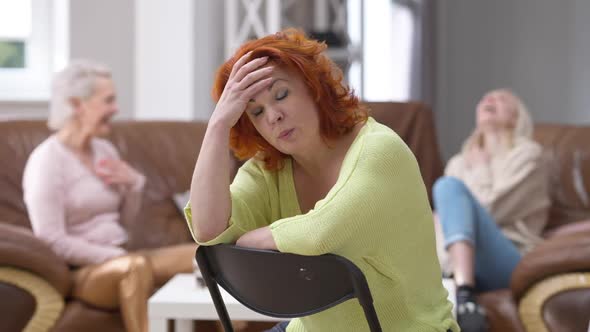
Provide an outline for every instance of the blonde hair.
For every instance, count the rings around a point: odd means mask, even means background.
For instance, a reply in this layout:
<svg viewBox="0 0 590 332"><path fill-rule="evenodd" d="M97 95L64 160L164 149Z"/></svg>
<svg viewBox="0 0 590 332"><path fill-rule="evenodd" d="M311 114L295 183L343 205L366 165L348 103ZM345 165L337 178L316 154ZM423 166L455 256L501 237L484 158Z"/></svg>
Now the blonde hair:
<svg viewBox="0 0 590 332"><path fill-rule="evenodd" d="M513 99L515 103L516 115L516 123L511 134L511 144L510 148L513 147L516 142L521 139L532 139L533 131L533 121L527 108L523 101L513 92L510 89L504 88L489 91L488 93L504 93L510 95ZM462 152L466 152L475 145L481 145L480 137L477 133L477 127L463 144Z"/></svg>
<svg viewBox="0 0 590 332"><path fill-rule="evenodd" d="M106 66L90 60L76 60L71 62L68 66L54 75L51 89L52 89L48 122L48 127L54 130L58 130L64 126L72 116L73 110L71 103L72 98L86 99L93 95L97 78L106 78L110 79L112 76L110 69Z"/></svg>

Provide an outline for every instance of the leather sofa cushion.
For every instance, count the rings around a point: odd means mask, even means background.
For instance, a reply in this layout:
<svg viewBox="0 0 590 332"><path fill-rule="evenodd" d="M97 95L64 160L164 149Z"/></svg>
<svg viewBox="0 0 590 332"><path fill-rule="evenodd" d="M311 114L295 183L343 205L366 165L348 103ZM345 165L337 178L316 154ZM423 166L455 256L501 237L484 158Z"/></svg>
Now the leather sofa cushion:
<svg viewBox="0 0 590 332"><path fill-rule="evenodd" d="M479 295L478 299L485 308L487 313L490 332L526 332L520 321L518 314L518 309L509 289L496 290L498 291L487 292Z"/></svg>
<svg viewBox="0 0 590 332"><path fill-rule="evenodd" d="M73 300L75 301L69 301L62 315L53 328L54 331L65 332L77 332L81 331L90 332L100 332L104 331L115 332L125 332L125 328L122 324L122 319L118 310L114 311L109 311L93 308L81 302Z"/></svg>
<svg viewBox="0 0 590 332"><path fill-rule="evenodd" d="M535 126L535 139L543 145L549 161L552 205L550 212L549 223L546 228L551 229L572 222L590 218L590 143L590 131L588 127L581 127L569 125L539 124Z"/></svg>
<svg viewBox="0 0 590 332"><path fill-rule="evenodd" d="M589 328L590 310L590 289L579 289L562 292L550 298L545 304L543 308L543 317L550 331L573 332L585 331Z"/></svg>
<svg viewBox="0 0 590 332"><path fill-rule="evenodd" d="M22 331L32 316L36 307L36 302L33 296L26 291L12 285L0 282L0 294L2 294L2 301L0 301L0 311L4 317L10 317L10 319L0 319L0 331Z"/></svg>

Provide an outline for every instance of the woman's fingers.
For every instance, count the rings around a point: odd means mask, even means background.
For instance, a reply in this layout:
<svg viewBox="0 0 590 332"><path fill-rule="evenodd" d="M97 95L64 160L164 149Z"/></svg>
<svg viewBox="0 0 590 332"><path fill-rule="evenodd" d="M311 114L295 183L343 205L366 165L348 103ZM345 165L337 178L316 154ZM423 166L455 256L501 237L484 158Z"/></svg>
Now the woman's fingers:
<svg viewBox="0 0 590 332"><path fill-rule="evenodd" d="M248 101L249 101L261 91L270 85L272 81L272 77L270 77L260 80L253 84L248 87L244 92L243 98Z"/></svg>
<svg viewBox="0 0 590 332"><path fill-rule="evenodd" d="M268 57L260 57L262 58L258 58L254 59L243 65L238 69L232 80L237 83L238 83L247 75L253 71L257 68L267 63L268 59Z"/></svg>
<svg viewBox="0 0 590 332"><path fill-rule="evenodd" d="M249 52L245 54L241 57L236 62L233 66L228 79L231 80L235 75L238 70L246 63L247 63L249 58L252 53L252 51Z"/></svg>
<svg viewBox="0 0 590 332"><path fill-rule="evenodd" d="M271 77L267 77L272 73L271 67L259 68L268 62L268 57L263 57L250 60L250 54L245 54L233 66L232 71L214 111L212 116L215 121L220 121L225 124L230 128L233 127L245 110L249 101L260 91L271 83Z"/></svg>
<svg viewBox="0 0 590 332"><path fill-rule="evenodd" d="M107 184L130 184L131 182L129 178L128 177L117 174L113 174L109 175L102 175L100 176L103 181Z"/></svg>
<svg viewBox="0 0 590 332"><path fill-rule="evenodd" d="M117 159L104 159L99 162L99 166L95 168L95 172L105 183L110 184L129 184L133 182L134 178L134 174L133 169L129 166L124 161Z"/></svg>
<svg viewBox="0 0 590 332"><path fill-rule="evenodd" d="M239 90L245 90L251 85L264 78L272 73L273 69L272 67L264 67L253 71L248 74L236 85L236 89Z"/></svg>

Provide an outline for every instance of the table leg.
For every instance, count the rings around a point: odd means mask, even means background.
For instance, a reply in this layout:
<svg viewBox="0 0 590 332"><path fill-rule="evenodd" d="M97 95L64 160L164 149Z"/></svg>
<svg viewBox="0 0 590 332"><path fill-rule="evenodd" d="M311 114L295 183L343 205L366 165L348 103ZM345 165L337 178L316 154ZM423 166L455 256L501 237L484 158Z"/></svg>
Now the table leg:
<svg viewBox="0 0 590 332"><path fill-rule="evenodd" d="M166 332L168 331L167 320L168 319L158 318L153 318L149 319L149 332Z"/></svg>
<svg viewBox="0 0 590 332"><path fill-rule="evenodd" d="M193 330L193 320L185 319L176 319L175 322L175 332L192 332Z"/></svg>

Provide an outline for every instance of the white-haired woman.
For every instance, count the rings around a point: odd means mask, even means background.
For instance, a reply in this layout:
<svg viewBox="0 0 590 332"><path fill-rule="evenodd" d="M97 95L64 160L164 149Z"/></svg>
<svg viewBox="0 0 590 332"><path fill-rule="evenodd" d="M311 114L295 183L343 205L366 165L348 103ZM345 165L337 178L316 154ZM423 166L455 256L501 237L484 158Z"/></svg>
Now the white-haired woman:
<svg viewBox="0 0 590 332"><path fill-rule="evenodd" d="M436 182L433 189L433 195L437 221L442 229L442 237L457 288L457 319L463 331L484 331L486 324L485 314L475 299L475 292L509 287L511 274L522 254L540 241L540 235L545 225L549 205L548 178L543 161L541 147L532 140L532 120L521 100L509 90L500 89L487 92L479 103L476 112L476 128L463 145L462 150L449 161L445 171L445 176Z"/></svg>
<svg viewBox="0 0 590 332"><path fill-rule="evenodd" d="M72 295L96 307L106 309L120 308L126 331L147 331L147 300L154 288L154 284L161 284L174 273L192 271L192 258L197 246L189 244L130 254L125 248L128 236L119 221L135 219L140 207L145 177L120 158L118 151L108 140L101 138L109 133L111 128L111 119L118 111L116 94L110 70L102 65L89 61L75 61L54 77L50 114L48 126L56 132L35 148L28 160L23 177L24 198L34 234L45 242L74 269L74 283Z"/></svg>

